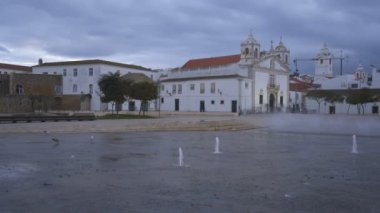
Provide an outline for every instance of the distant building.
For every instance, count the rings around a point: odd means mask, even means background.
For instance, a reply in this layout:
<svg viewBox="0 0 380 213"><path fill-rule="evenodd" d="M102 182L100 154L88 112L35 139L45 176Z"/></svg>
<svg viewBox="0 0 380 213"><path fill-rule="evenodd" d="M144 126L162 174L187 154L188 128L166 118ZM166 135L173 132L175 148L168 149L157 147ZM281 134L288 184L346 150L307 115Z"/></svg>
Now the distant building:
<svg viewBox="0 0 380 213"><path fill-rule="evenodd" d="M160 109L166 111L219 112L231 112L248 113L259 112L286 111L288 104L289 78L289 62L290 52L281 40L276 48L271 47L270 51L261 51L261 44L250 34L246 40L241 43L241 53L236 55L232 55L217 57L194 59L190 60L180 68L172 70L160 78Z"/></svg>
<svg viewBox="0 0 380 213"><path fill-rule="evenodd" d="M0 63L0 74L4 74L19 73L30 73L32 72L32 68L27 66L17 65L12 64Z"/></svg>
<svg viewBox="0 0 380 213"><path fill-rule="evenodd" d="M98 86L98 80L105 74L118 72L122 75L130 73L140 73L145 75L149 78L155 80L157 79L157 72L147 68L140 66L120 63L102 60L92 60L70 61L57 62L43 63L41 59L38 65L33 66L33 73L61 75L63 76L63 95L74 95L87 94L91 96L90 110L95 111L102 111L111 110L111 105L101 102L100 97L101 93ZM132 103L126 102L121 106L117 106L124 110L128 110ZM155 108L153 104L151 108Z"/></svg>
<svg viewBox="0 0 380 213"><path fill-rule="evenodd" d="M303 79L299 77L291 77L289 83L289 111L294 113L301 112L306 112L306 95L309 90L315 89L315 85L314 85L306 80L306 81Z"/></svg>
<svg viewBox="0 0 380 213"><path fill-rule="evenodd" d="M380 71L373 67L372 75L369 75L360 63L353 73L349 74L334 76L332 71L333 65L332 61L333 57L325 44L321 51L317 54L317 58L315 66L315 74L313 80L313 84L318 86L314 88L318 90L343 96L345 97L359 89L368 88L374 93L378 93L380 86ZM314 100L306 97L305 106L309 112L313 112L328 113L332 114L339 113L358 114L358 109L347 104L345 100L342 102L330 103L324 100L319 104ZM378 114L378 103L375 102L366 104L366 108L364 109L364 113L369 114ZM313 88L310 88L311 91Z"/></svg>

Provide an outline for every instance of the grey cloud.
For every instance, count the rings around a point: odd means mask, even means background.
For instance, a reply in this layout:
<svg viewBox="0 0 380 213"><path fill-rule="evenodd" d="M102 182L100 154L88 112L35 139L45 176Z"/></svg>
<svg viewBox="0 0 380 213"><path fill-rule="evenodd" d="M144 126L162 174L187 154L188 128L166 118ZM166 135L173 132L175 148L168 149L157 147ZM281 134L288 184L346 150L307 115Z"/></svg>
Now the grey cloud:
<svg viewBox="0 0 380 213"><path fill-rule="evenodd" d="M117 0L108 1L94 0L59 0L55 1L45 0L30 1L26 0L2 0L0 4L0 40L8 47L24 48L35 45L50 54L65 58L109 58L124 55L127 63L129 59L141 65L153 67L161 66L165 67L180 66L188 59L238 53L240 43L252 28L255 38L261 41L264 49L268 49L271 40L279 41L279 37L283 35L285 44L289 47L294 58L305 57L314 57L323 42L327 42L333 51L346 50L352 54L351 67L357 66L353 61L361 61L364 65L377 63L380 52L380 44L376 41L380 26L378 9L380 5L377 1L326 1L305 1L301 0L287 1L272 0L268 1L230 0L188 1L162 0L158 1L138 0L121 1ZM304 70L312 70L310 65Z"/></svg>
<svg viewBox="0 0 380 213"><path fill-rule="evenodd" d="M10 51L6 48L0 45L0 53L10 53Z"/></svg>

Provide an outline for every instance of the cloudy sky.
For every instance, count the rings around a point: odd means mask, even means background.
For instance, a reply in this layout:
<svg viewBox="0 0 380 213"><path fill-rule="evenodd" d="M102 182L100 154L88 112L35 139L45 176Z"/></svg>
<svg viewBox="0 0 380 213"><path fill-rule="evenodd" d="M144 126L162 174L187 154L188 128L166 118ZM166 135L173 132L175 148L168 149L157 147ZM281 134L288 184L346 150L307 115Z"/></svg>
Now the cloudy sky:
<svg viewBox="0 0 380 213"><path fill-rule="evenodd" d="M140 65L152 68L165 68L182 66L188 59L236 54L240 52L240 44L252 29L254 37L260 42L264 50L269 49L271 39L277 45L282 35L284 44L291 50L291 58L313 58L325 42L336 57L340 57L340 50L349 59L343 63L346 72L350 72L361 62L369 71L371 63L380 69L380 0L267 0L263 1L245 0L193 0L189 1L171 0L29 0L0 0L0 62L33 65L37 63L38 58L43 58L45 62L64 60L93 59L103 59ZM312 62L305 61L299 63L302 72L310 73L312 69ZM339 73L338 60L334 72Z"/></svg>

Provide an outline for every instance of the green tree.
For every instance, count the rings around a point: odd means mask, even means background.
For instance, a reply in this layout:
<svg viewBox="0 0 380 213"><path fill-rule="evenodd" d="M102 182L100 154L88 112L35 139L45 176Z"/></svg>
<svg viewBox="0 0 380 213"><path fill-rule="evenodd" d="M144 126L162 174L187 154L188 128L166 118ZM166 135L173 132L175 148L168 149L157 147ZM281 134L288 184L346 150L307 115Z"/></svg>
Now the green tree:
<svg viewBox="0 0 380 213"><path fill-rule="evenodd" d="M376 94L371 90L367 88L362 88L362 89L350 91L346 98L346 102L350 105L357 105L358 109L358 114L364 114L365 110L365 104L378 101L379 99L377 94ZM349 111L349 107L348 109L347 113Z"/></svg>
<svg viewBox="0 0 380 213"><path fill-rule="evenodd" d="M98 82L99 87L102 94L100 94L101 100L101 101L105 103L110 103L111 101L112 107L112 115L114 110L115 105L117 106L122 104L127 99L130 86L130 82L121 77L120 73L119 72L113 73L110 72L107 74L102 75ZM118 115L119 109L120 111L119 107L116 107L116 112Z"/></svg>
<svg viewBox="0 0 380 213"><path fill-rule="evenodd" d="M142 111L144 116L147 110L148 106L148 101L156 99L158 90L157 86L154 82L144 81L139 81L141 82L136 82L131 84L130 92L129 97L133 99L139 100L141 101L139 115L140 115Z"/></svg>
<svg viewBox="0 0 380 213"><path fill-rule="evenodd" d="M342 103L344 100L345 99L344 96L336 92L332 91L327 91L329 92L325 92L324 99L325 101L330 103L334 105L336 103Z"/></svg>

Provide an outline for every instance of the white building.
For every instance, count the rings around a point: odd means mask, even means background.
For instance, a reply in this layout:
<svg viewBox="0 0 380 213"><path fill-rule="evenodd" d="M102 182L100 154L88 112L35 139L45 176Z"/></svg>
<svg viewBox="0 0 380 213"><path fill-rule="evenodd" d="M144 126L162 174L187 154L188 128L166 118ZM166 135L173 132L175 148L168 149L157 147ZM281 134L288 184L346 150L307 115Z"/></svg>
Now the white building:
<svg viewBox="0 0 380 213"><path fill-rule="evenodd" d="M285 111L288 104L289 66L289 51L281 41L274 50L273 45L270 50L266 52L260 50L260 43L250 34L246 40L241 43L241 53L238 55L232 55L218 57L195 59L190 60L179 69L173 70L160 79L161 90L160 91L160 109L166 111L191 111L230 112L240 112L244 113L255 112L280 111Z"/></svg>
<svg viewBox="0 0 380 213"><path fill-rule="evenodd" d="M317 56L317 60L315 66L315 74L313 83L319 85L318 90L329 92L346 96L352 91L364 88L368 88L377 93L380 88L380 72L375 68L373 69L371 77L367 74L362 65L360 63L353 73L338 76L334 76L332 70L333 62L332 64L333 57L328 48L325 45ZM363 109L359 109L355 106L351 106L344 101L341 103L331 103L323 101L319 105L314 99L306 98L305 104L308 111L315 112L319 112L323 114L331 114L340 113L357 114L359 110L360 110L362 114ZM378 114L379 110L378 107L378 103L368 103L364 109L365 114Z"/></svg>
<svg viewBox="0 0 380 213"><path fill-rule="evenodd" d="M0 63L0 74L20 73L30 73L32 72L32 68L31 67L18 65L10 64Z"/></svg>
<svg viewBox="0 0 380 213"><path fill-rule="evenodd" d="M144 74L153 80L157 80L157 72L147 68L139 66L100 60L92 60L70 61L57 62L43 63L40 58L39 64L33 67L33 73L42 74L52 74L63 75L63 95L70 95L91 94L91 111L103 111L111 109L110 105L102 103L100 99L100 91L97 83L101 76L105 74L118 72L122 75L130 73L140 73ZM140 106L139 102L132 100L128 101L123 104L121 110L134 110L135 106ZM152 109L154 106L152 103Z"/></svg>

